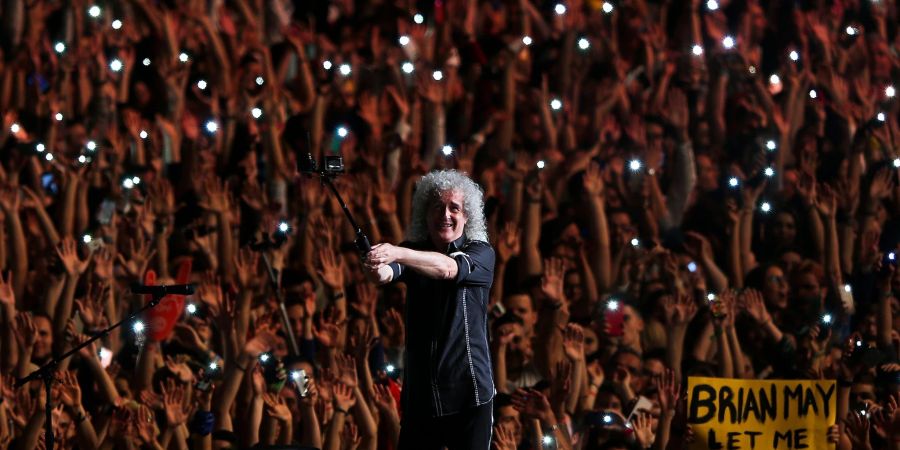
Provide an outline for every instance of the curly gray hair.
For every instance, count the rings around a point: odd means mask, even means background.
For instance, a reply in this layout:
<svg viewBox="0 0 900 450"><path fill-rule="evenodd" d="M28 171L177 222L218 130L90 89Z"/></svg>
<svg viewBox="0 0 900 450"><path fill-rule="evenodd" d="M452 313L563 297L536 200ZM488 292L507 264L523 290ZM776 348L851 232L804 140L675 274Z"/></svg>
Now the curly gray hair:
<svg viewBox="0 0 900 450"><path fill-rule="evenodd" d="M429 237L426 220L428 208L431 202L445 192L452 191L460 192L464 197L463 210L467 219L464 232L467 241L478 241L489 242L486 221L484 214L484 198L482 188L465 174L454 170L439 170L428 173L417 183L412 202L412 221L407 233L407 239L414 242L427 241Z"/></svg>

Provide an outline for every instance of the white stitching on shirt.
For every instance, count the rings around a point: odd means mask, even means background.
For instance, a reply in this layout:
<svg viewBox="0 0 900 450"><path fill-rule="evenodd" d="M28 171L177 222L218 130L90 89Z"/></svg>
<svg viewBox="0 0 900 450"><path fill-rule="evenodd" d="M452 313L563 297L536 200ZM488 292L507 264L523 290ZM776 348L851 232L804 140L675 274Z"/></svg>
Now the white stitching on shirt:
<svg viewBox="0 0 900 450"><path fill-rule="evenodd" d="M481 404L473 361L472 357L470 341L468 316L467 311L467 290L464 286L463 290L462 301L464 320L464 327L466 346L466 350L470 371L472 378L475 397L475 404L480 405Z"/></svg>

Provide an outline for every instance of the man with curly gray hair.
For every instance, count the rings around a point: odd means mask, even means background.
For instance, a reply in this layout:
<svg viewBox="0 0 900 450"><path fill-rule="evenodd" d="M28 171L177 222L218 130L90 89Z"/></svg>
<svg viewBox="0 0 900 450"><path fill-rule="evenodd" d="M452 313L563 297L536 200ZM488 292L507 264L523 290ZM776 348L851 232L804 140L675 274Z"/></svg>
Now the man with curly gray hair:
<svg viewBox="0 0 900 450"><path fill-rule="evenodd" d="M418 182L413 199L412 217L406 241L398 246L385 243L374 245L365 262L368 273L380 283L405 282L407 286L405 376L402 396L403 412L399 449L489 449L492 429L492 402L495 392L493 381L487 330L487 309L495 262L494 251L488 242L482 189L465 174L452 170L430 172Z"/></svg>

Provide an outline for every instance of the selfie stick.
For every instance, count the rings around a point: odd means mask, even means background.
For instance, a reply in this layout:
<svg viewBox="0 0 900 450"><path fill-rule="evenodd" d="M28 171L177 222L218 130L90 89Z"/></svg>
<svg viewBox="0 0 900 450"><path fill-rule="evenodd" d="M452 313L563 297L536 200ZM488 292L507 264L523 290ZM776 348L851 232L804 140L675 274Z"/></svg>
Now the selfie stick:
<svg viewBox="0 0 900 450"><path fill-rule="evenodd" d="M54 357L48 362L28 375L16 381L15 387L18 388L28 383L39 379L43 381L46 396L45 401L45 445L47 450L52 450L54 446L54 438L52 424L52 384L55 379L54 374L57 367L62 361L98 340L109 335L111 331L119 327L125 322L133 320L148 310L157 306L166 294L165 289L152 292L152 299L144 307L122 320L95 334L82 343L77 345L60 356Z"/></svg>

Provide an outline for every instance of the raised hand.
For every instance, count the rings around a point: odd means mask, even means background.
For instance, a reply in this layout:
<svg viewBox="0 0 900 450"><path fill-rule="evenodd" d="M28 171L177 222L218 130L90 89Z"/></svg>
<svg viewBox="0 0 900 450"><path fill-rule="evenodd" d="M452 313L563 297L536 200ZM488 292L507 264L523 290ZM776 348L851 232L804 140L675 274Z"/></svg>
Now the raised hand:
<svg viewBox="0 0 900 450"><path fill-rule="evenodd" d="M650 448L655 440L655 435L653 431L653 424L648 414L644 413L638 413L632 423L633 428L635 435L635 437L642 448Z"/></svg>
<svg viewBox="0 0 900 450"><path fill-rule="evenodd" d="M341 331L341 327L332 317L322 317L319 321L318 325L314 330L314 334L320 345L326 348L334 348L338 343L338 338Z"/></svg>
<svg viewBox="0 0 900 450"><path fill-rule="evenodd" d="M852 448L855 450L872 450L869 436L870 422L868 418L861 415L854 411L849 413L848 414L845 420L847 434L852 444Z"/></svg>
<svg viewBox="0 0 900 450"><path fill-rule="evenodd" d="M762 296L760 292L752 289L748 289L741 293L738 298L738 302L740 309L748 314L757 322L761 324L766 323L772 319L766 307Z"/></svg>
<svg viewBox="0 0 900 450"><path fill-rule="evenodd" d="M374 285L370 283L361 282L356 284L355 288L356 294L356 302L351 303L350 305L361 317L370 318L374 318L376 313L377 301L377 291Z"/></svg>
<svg viewBox="0 0 900 450"><path fill-rule="evenodd" d="M59 380L59 385L60 399L65 406L71 409L81 407L81 390L74 372L70 371L66 371L61 373Z"/></svg>
<svg viewBox="0 0 900 450"><path fill-rule="evenodd" d="M275 333L267 326L264 325L257 328L256 335L245 344L244 351L256 359L261 354L269 351L276 346L277 340Z"/></svg>
<svg viewBox="0 0 900 450"><path fill-rule="evenodd" d="M497 245L497 250L498 262L504 263L509 261L512 257L517 256L520 252L520 240L521 230L516 224L509 222L504 227L500 234Z"/></svg>
<svg viewBox="0 0 900 450"><path fill-rule="evenodd" d="M103 298L107 295L110 288L108 284L96 285L98 284L90 284L85 297L83 300L79 299L75 299L75 305L86 328L90 330L99 326L104 322L104 315Z"/></svg>
<svg viewBox="0 0 900 450"><path fill-rule="evenodd" d="M290 410L281 396L273 393L265 392L263 396L264 403L267 414L281 422L290 422L292 416Z"/></svg>
<svg viewBox="0 0 900 450"><path fill-rule="evenodd" d="M396 308L391 308L386 312L382 318L383 332L383 336L388 346L400 346L404 344L405 338L405 325L401 314Z"/></svg>
<svg viewBox="0 0 900 450"><path fill-rule="evenodd" d="M0 272L0 304L15 307L15 295L12 284L12 271L7 271L5 278Z"/></svg>
<svg viewBox="0 0 900 450"><path fill-rule="evenodd" d="M568 324L563 332L563 346L566 356L573 361L579 361L584 359L584 333L581 326L573 323Z"/></svg>
<svg viewBox="0 0 900 450"><path fill-rule="evenodd" d="M514 433L502 425L494 425L494 432L492 438L492 450L516 450L517 446Z"/></svg>
<svg viewBox="0 0 900 450"><path fill-rule="evenodd" d="M166 423L169 428L174 428L186 422L188 418L188 406L185 400L185 391L184 387L175 385L175 383L162 386L162 401L166 414Z"/></svg>
<svg viewBox="0 0 900 450"><path fill-rule="evenodd" d="M512 403L515 409L525 416L531 418L536 418L546 423L551 422L555 419L551 406L547 397L538 390L530 389L518 389L512 396Z"/></svg>
<svg viewBox="0 0 900 450"><path fill-rule="evenodd" d="M679 389L675 381L675 372L672 370L667 368L664 375L653 380L658 392L658 399L662 413L670 413L674 414L679 398Z"/></svg>
<svg viewBox="0 0 900 450"><path fill-rule="evenodd" d="M108 246L103 246L93 255L94 267L94 274L97 279L105 282L112 279L114 272L113 256L111 251Z"/></svg>
<svg viewBox="0 0 900 450"><path fill-rule="evenodd" d="M259 254L253 251L250 248L246 247L240 249L233 259L237 284L242 289L247 289L256 285L256 281L258 269Z"/></svg>
<svg viewBox="0 0 900 450"><path fill-rule="evenodd" d="M319 250L319 257L320 269L316 271L324 284L334 291L342 290L345 282L344 277L345 264L342 257L336 255L331 246L325 246Z"/></svg>
<svg viewBox="0 0 900 450"><path fill-rule="evenodd" d="M561 258L551 258L543 262L544 272L542 279L541 287L542 291L548 298L557 303L565 303L566 299L564 293L564 264Z"/></svg>
<svg viewBox="0 0 900 450"><path fill-rule="evenodd" d="M151 248L145 239L139 236L135 236L129 240L129 257L127 260L120 252L116 255L119 262L128 275L133 278L141 279L148 266L149 262L156 254L156 250Z"/></svg>
<svg viewBox="0 0 900 450"><path fill-rule="evenodd" d="M395 399L392 394L390 388L386 385L377 383L373 385L374 393L374 398L376 405L381 412L396 412L397 408Z"/></svg>
<svg viewBox="0 0 900 450"><path fill-rule="evenodd" d="M336 356L339 373L339 382L344 385L353 388L358 387L358 380L355 360L351 355L341 354Z"/></svg>
<svg viewBox="0 0 900 450"><path fill-rule="evenodd" d="M90 257L82 259L78 256L77 245L72 237L66 237L61 241L56 250L59 257L66 270L67 274L71 277L78 277L85 271L90 261Z"/></svg>
<svg viewBox="0 0 900 450"><path fill-rule="evenodd" d="M221 213L225 213L229 211L230 204L227 186L215 177L210 176L201 184L200 199L197 204L202 208L212 212Z"/></svg>
<svg viewBox="0 0 900 450"><path fill-rule="evenodd" d="M15 336L21 350L29 349L33 347L37 339L37 328L30 313L24 312L19 312L16 316L16 321Z"/></svg>
<svg viewBox="0 0 900 450"><path fill-rule="evenodd" d="M671 326L686 326L693 318L697 311L697 305L689 295L679 294L677 297L667 296L662 300L666 323Z"/></svg>
<svg viewBox="0 0 900 450"><path fill-rule="evenodd" d="M333 393L333 398L335 405L335 407L348 412L356 403L356 398L354 394L353 388L344 384L339 382L334 385L332 389Z"/></svg>

